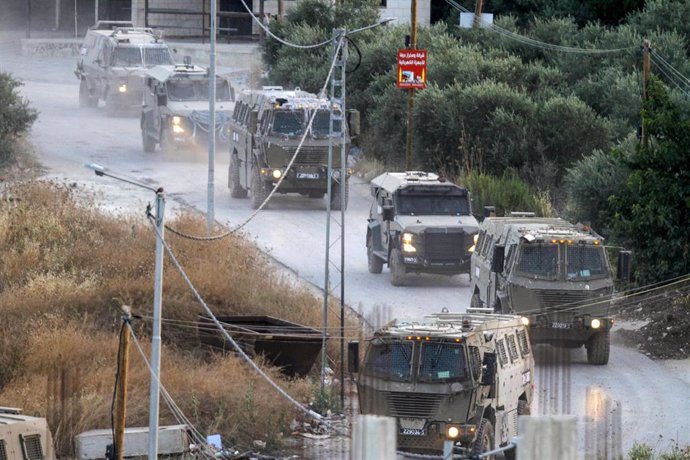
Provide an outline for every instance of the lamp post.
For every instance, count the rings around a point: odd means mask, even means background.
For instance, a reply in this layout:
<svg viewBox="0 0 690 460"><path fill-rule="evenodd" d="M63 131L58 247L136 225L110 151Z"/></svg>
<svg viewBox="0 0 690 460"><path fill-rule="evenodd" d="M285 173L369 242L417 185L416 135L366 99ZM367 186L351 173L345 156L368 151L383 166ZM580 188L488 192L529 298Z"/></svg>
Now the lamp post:
<svg viewBox="0 0 690 460"><path fill-rule="evenodd" d="M160 237L156 237L155 256L154 289L153 318L153 329L151 355L150 403L149 424L149 452L148 456L149 460L158 458L158 433L159 411L160 380L161 324L162 298L163 268L164 211L165 205L165 195L162 187L154 187L114 173L99 165L92 163L84 166L94 171L97 176L105 176L149 190L154 192L156 196L155 213L156 228Z"/></svg>
<svg viewBox="0 0 690 460"><path fill-rule="evenodd" d="M216 114L215 110L216 90L216 40L217 0L211 0L210 23L210 40L209 85L208 89L209 99L208 151L208 179L207 202L207 230L209 237L212 233L214 220L215 220L214 199L215 154L216 146L215 138L216 130Z"/></svg>

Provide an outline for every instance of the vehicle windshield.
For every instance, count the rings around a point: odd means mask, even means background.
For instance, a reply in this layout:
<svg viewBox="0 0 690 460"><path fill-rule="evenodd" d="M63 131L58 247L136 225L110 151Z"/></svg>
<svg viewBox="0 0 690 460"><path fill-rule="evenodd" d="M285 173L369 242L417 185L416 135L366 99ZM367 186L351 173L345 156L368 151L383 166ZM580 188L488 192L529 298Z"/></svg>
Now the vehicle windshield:
<svg viewBox="0 0 690 460"><path fill-rule="evenodd" d="M313 136L318 137L323 137L328 136L329 132L330 118L330 112L327 110L318 110L315 116L313 121L311 130ZM341 120L334 121L334 133L339 133L341 128Z"/></svg>
<svg viewBox="0 0 690 460"><path fill-rule="evenodd" d="M397 201L397 210L398 214L407 215L469 215L469 204L466 196L441 195L405 195L399 197Z"/></svg>
<svg viewBox="0 0 690 460"><path fill-rule="evenodd" d="M550 244L546 245L542 244L524 244L521 248L521 253L518 268L519 271L525 274L540 278L556 278L558 275L558 245Z"/></svg>
<svg viewBox="0 0 690 460"><path fill-rule="evenodd" d="M282 110L280 111L275 111L272 128L272 132L275 133L290 136L296 136L304 134L305 122L304 112L301 110Z"/></svg>
<svg viewBox="0 0 690 460"><path fill-rule="evenodd" d="M144 60L145 66L149 67L159 65L174 65L174 60L168 48L164 46L160 46L156 47L143 47L144 56Z"/></svg>
<svg viewBox="0 0 690 460"><path fill-rule="evenodd" d="M192 80L185 78L181 78L168 81L167 86L168 96L170 100L177 101L208 101L208 79L198 80ZM218 81L216 87L216 101L230 101L231 97L228 83L224 81Z"/></svg>
<svg viewBox="0 0 690 460"><path fill-rule="evenodd" d="M567 247L566 253L567 269L567 280L580 279L585 279L594 277L607 276L607 270L603 252L603 248L599 246L573 245Z"/></svg>
<svg viewBox="0 0 690 460"><path fill-rule="evenodd" d="M118 46L114 49L112 65L118 67L141 67L143 64L141 50L139 47L127 46Z"/></svg>
<svg viewBox="0 0 690 460"><path fill-rule="evenodd" d="M413 342L389 342L385 343L373 343L369 348L365 365L366 372L388 379L402 381L408 381L411 376L411 361L413 346Z"/></svg>
<svg viewBox="0 0 690 460"><path fill-rule="evenodd" d="M464 344L448 343L441 343L425 342L422 344L418 380L421 382L429 382L457 380L463 380L468 378L464 348Z"/></svg>

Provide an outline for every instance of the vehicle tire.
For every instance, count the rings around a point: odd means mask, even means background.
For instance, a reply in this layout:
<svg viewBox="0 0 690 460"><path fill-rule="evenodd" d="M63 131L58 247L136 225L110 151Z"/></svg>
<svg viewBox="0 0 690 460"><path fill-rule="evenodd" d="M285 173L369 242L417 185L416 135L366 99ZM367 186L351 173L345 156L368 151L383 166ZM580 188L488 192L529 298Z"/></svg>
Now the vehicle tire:
<svg viewBox="0 0 690 460"><path fill-rule="evenodd" d="M247 190L242 187L240 183L240 171L237 157L233 155L230 162L228 180L228 186L230 189L230 193L231 197L236 198L247 198Z"/></svg>
<svg viewBox="0 0 690 460"><path fill-rule="evenodd" d="M159 140L161 150L165 152L170 152L173 150L174 144L169 134L169 130L162 126L160 134L160 142Z"/></svg>
<svg viewBox="0 0 690 460"><path fill-rule="evenodd" d="M370 234L367 239L367 245L368 267L369 273L376 274L382 273L383 265L383 260L374 254L373 249L373 244L372 237Z"/></svg>
<svg viewBox="0 0 690 460"><path fill-rule="evenodd" d="M496 299L494 303L494 313L497 314L503 314L503 308L500 300L498 299Z"/></svg>
<svg viewBox="0 0 690 460"><path fill-rule="evenodd" d="M156 145L156 139L147 134L145 127L146 123L146 117L142 114L140 125L141 129L142 140L142 144L144 152L150 153L155 151Z"/></svg>
<svg viewBox="0 0 690 460"><path fill-rule="evenodd" d="M342 191L340 183L333 183L331 191L331 210L341 210L341 191ZM347 208L349 196L349 181L346 181L344 189L345 197L345 205L344 210L348 209Z"/></svg>
<svg viewBox="0 0 690 460"><path fill-rule="evenodd" d="M477 292L476 292L472 295L470 303L470 308L481 308L481 301Z"/></svg>
<svg viewBox="0 0 690 460"><path fill-rule="evenodd" d="M488 419L482 419L478 428L476 438L472 445L472 455L477 455L494 449L494 427ZM486 457L487 459L494 460L496 456Z"/></svg>
<svg viewBox="0 0 690 460"><path fill-rule="evenodd" d="M92 108L97 107L98 99L92 96L91 96L85 79L81 79L80 83L79 94L79 104L81 108Z"/></svg>
<svg viewBox="0 0 690 460"><path fill-rule="evenodd" d="M398 248L391 250L389 266L390 270L390 281L393 286L403 286L405 283L405 277L406 271L404 266L402 254Z"/></svg>
<svg viewBox="0 0 690 460"><path fill-rule="evenodd" d="M253 209L258 209L268 196L270 192L264 180L260 176L258 168L255 165L252 169L251 198L251 204ZM265 209L267 205L263 208Z"/></svg>
<svg viewBox="0 0 690 460"><path fill-rule="evenodd" d="M586 345L587 353L587 359L589 364L598 365L604 365L608 363L610 351L610 336L609 331L602 331L594 334Z"/></svg>
<svg viewBox="0 0 690 460"><path fill-rule="evenodd" d="M324 197L325 193L321 191L312 191L308 192L308 197L312 199L321 199Z"/></svg>

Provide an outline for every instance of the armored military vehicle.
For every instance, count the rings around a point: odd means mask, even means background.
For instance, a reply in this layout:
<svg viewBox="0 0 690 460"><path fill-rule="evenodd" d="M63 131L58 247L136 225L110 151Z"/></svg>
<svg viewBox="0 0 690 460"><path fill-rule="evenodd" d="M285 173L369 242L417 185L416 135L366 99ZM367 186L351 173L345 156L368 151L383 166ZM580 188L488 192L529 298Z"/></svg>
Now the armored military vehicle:
<svg viewBox="0 0 690 460"><path fill-rule="evenodd" d="M9 407L0 407L0 460L52 460L56 459L51 432L46 418L24 415L22 409Z"/></svg>
<svg viewBox="0 0 690 460"><path fill-rule="evenodd" d="M173 65L174 61L170 50L166 43L150 28L134 28L127 22L116 22L100 21L87 31L77 62L77 67L74 73L80 81L79 100L80 107L97 107L100 99L104 101L109 113L130 109L139 111L143 100L144 74L145 70L156 65Z"/></svg>
<svg viewBox="0 0 690 460"><path fill-rule="evenodd" d="M468 309L468 313L441 313L430 316L420 323L397 323L378 330L369 342L361 369L357 369L357 361L350 359L351 371L360 371L357 380L360 413L395 417L397 421L398 450L428 454L438 453L443 450L444 441L449 440L459 444L469 454L479 454L507 444L517 434L517 416L529 414L533 395L534 363L527 330L519 316L483 313ZM514 458L515 449L505 451L506 458Z"/></svg>
<svg viewBox="0 0 690 460"><path fill-rule="evenodd" d="M387 263L390 269L390 281L394 286L404 285L406 273L432 273L450 275L469 272L471 251L478 228L478 222L472 214L469 192L464 188L447 181L432 173L417 171L383 173L371 181L371 193L374 198L369 214L366 241L369 273L381 273L383 264Z"/></svg>
<svg viewBox="0 0 690 460"><path fill-rule="evenodd" d="M489 308L500 313L515 313L529 318L530 336L534 343L547 343L567 347L579 347L585 344L589 364L607 364L609 357L610 330L613 320L608 316L614 285L613 276L603 239L590 229L576 226L560 218L538 218L532 213L514 213L509 217L488 217L481 224L475 251L472 256L471 281L472 297L470 306ZM621 251L619 259L620 278L629 278L629 252Z"/></svg>
<svg viewBox="0 0 690 460"><path fill-rule="evenodd" d="M349 145L349 137L358 134L358 120L353 118L350 123L337 122L330 139L330 100L298 89L289 91L278 86L244 91L238 95L230 126L230 159L228 185L232 198L243 198L250 194L252 206L256 209L262 204L281 177L285 176L277 193L296 193L317 199L325 196L328 185L328 154L330 141L333 149L332 165L333 171L331 197L331 209L341 210L341 194L345 195L346 208L349 189L349 171L341 179L341 129L345 129L345 142ZM343 119L341 108L335 103L333 108L336 118ZM291 168L286 169L301 142L302 144ZM314 112L316 112L311 128L305 137L305 131Z"/></svg>
<svg viewBox="0 0 690 460"><path fill-rule="evenodd" d="M144 151L153 152L158 143L164 149L182 145L202 144L208 140L209 126L209 114L208 89L209 77L206 69L188 64L169 66L157 66L148 70L145 75L144 101L140 123ZM222 143L228 141L228 123L234 106L233 101L234 92L227 78L216 76L216 116L214 132L218 141Z"/></svg>

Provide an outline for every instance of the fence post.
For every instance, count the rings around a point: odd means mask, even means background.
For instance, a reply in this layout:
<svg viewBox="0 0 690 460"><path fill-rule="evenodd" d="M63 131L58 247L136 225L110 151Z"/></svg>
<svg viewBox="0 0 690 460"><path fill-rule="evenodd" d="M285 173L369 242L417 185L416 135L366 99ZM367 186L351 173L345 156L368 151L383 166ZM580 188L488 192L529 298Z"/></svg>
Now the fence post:
<svg viewBox="0 0 690 460"><path fill-rule="evenodd" d="M396 422L395 418L372 415L357 415L353 425L353 439L350 460L396 460Z"/></svg>
<svg viewBox="0 0 690 460"><path fill-rule="evenodd" d="M519 417L519 429L520 437L517 450L517 460L541 460L546 459L577 460L576 428L577 416L530 416L528 417Z"/></svg>

